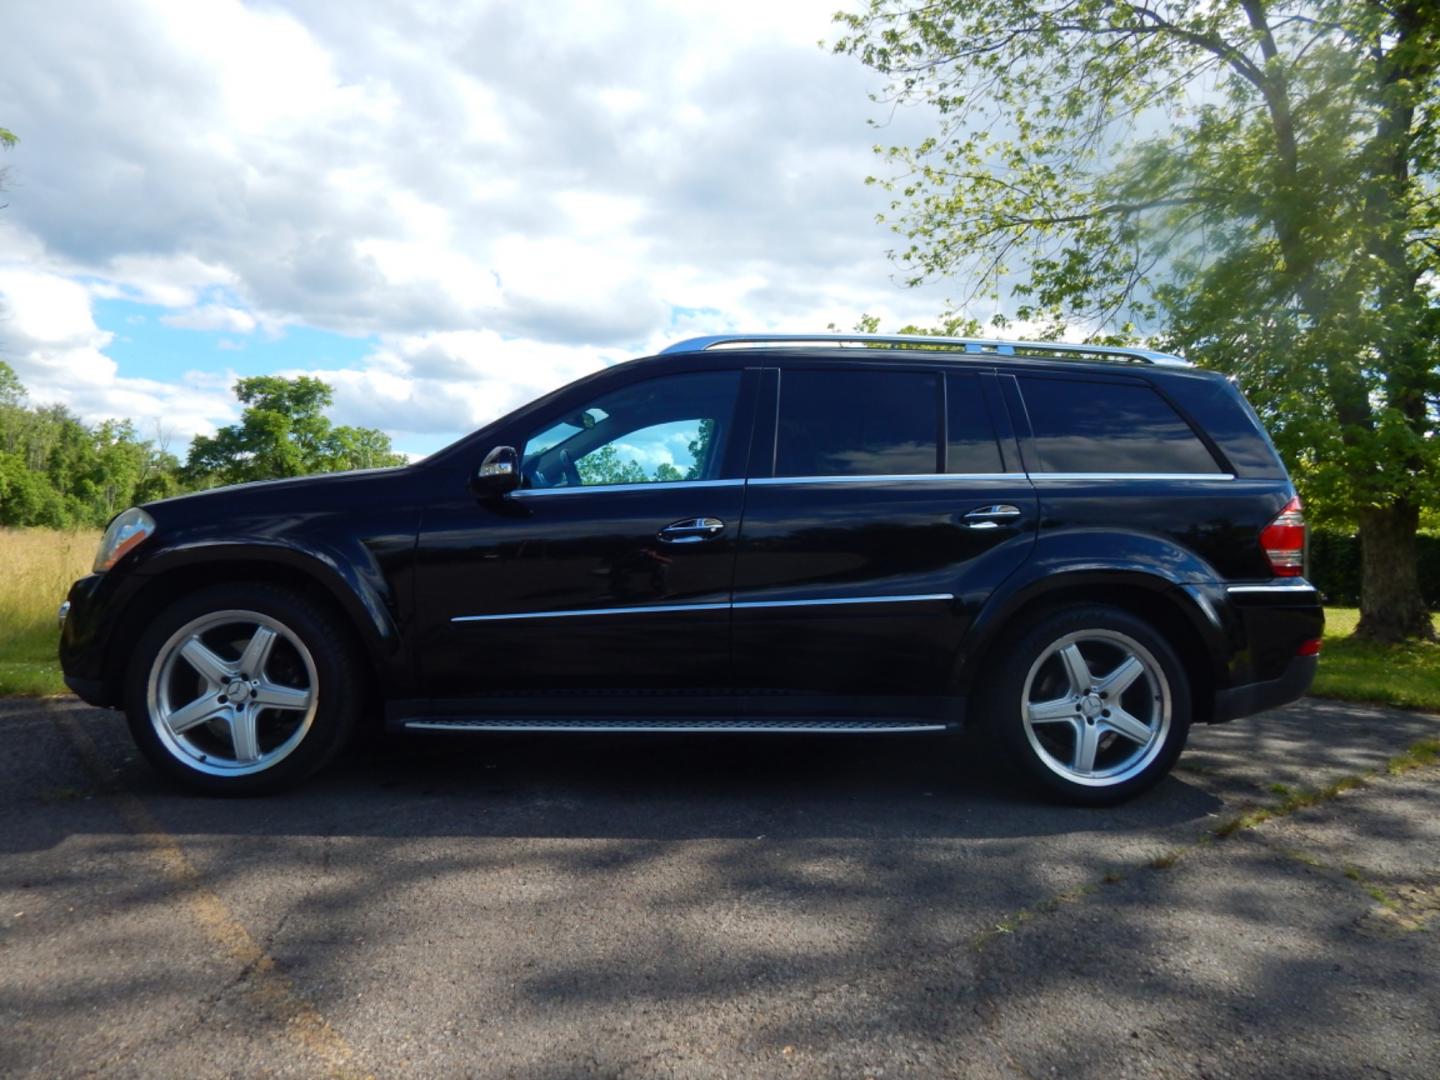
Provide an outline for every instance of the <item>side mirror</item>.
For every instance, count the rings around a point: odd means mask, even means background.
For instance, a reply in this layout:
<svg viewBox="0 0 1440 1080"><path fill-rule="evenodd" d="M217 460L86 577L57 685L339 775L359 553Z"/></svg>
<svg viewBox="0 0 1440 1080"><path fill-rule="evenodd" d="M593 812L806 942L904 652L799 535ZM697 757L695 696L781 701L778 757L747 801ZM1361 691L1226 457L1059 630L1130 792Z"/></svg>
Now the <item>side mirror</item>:
<svg viewBox="0 0 1440 1080"><path fill-rule="evenodd" d="M485 495L502 495L519 488L521 480L519 456L515 448L508 446L497 446L487 454L472 480L472 486L477 493Z"/></svg>

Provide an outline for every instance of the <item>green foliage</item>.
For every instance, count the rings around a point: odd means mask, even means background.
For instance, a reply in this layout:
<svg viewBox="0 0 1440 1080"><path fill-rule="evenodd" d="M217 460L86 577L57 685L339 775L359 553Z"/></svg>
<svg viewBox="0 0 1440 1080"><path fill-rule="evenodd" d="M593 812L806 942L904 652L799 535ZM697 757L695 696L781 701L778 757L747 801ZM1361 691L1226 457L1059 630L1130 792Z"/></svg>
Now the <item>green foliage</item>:
<svg viewBox="0 0 1440 1080"><path fill-rule="evenodd" d="M0 526L40 525L54 528L99 527L124 507L178 491L174 476L179 462L163 449L139 437L130 421L107 421L87 427L60 406L30 407L22 384L9 366L0 360Z"/></svg>
<svg viewBox="0 0 1440 1080"><path fill-rule="evenodd" d="M1310 534L1307 577L1323 592L1327 603L1358 605L1362 590L1361 538L1353 532L1328 529L1315 529ZM1440 612L1440 535L1420 533L1416 538L1420 599L1429 610Z"/></svg>
<svg viewBox="0 0 1440 1080"><path fill-rule="evenodd" d="M0 127L0 149L7 149L13 146L19 141L17 136L5 128ZM7 169L0 168L0 188L3 188L3 184ZM0 390L0 397L3 397L3 390Z"/></svg>
<svg viewBox="0 0 1440 1080"><path fill-rule="evenodd" d="M1411 0L1384 5L1353 0L1224 0L1200 5L1183 0L868 0L858 14L841 14L837 52L853 54L888 78L887 101L933 108L936 132L917 146L878 148L891 167L891 223L906 243L894 253L914 282L953 277L969 283L959 305L1008 299L1019 317L1052 327L1075 322L1125 337L1139 326L1159 327L1158 344L1239 376L1305 494L1312 519L1394 535L1440 504L1440 158L1440 4ZM1391 625L1425 633L1429 622L1411 609ZM1414 568L1395 567L1401 577L1407 592Z"/></svg>
<svg viewBox="0 0 1440 1080"><path fill-rule="evenodd" d="M404 464L404 457L392 451L388 437L373 429L332 425L321 412L330 402L331 390L320 380L265 377L240 380L235 392L247 406L240 424L194 440L185 468L164 446L141 438L130 421L108 420L92 425L84 424L59 405L29 406L25 389L8 364L0 360L0 526L42 526L60 529L103 526L121 509L215 484L301 475L313 472Z"/></svg>
<svg viewBox="0 0 1440 1080"><path fill-rule="evenodd" d="M1165 325L1164 342L1201 361L1239 374L1320 517L1353 524L1363 508L1440 503L1440 313L1434 276L1440 268L1440 201L1436 200L1440 7L1414 2L1385 7L1349 0L1117 3L1110 0L871 0L859 14L837 16L844 34L835 45L891 78L887 98L934 108L937 134L914 147L887 147L894 226L908 243L896 253L913 281L960 276L974 285L964 300L1009 294L1020 318L1106 327L1125 319Z"/></svg>
<svg viewBox="0 0 1440 1080"><path fill-rule="evenodd" d="M306 475L312 473L405 464L404 456L393 452L389 438L377 430L344 426L335 428L323 414L334 398L330 387L321 380L303 376L291 380L271 375L239 379L234 388L237 398L246 406L239 424L222 428L214 436L197 436L192 443L183 474L187 482L199 487Z"/></svg>

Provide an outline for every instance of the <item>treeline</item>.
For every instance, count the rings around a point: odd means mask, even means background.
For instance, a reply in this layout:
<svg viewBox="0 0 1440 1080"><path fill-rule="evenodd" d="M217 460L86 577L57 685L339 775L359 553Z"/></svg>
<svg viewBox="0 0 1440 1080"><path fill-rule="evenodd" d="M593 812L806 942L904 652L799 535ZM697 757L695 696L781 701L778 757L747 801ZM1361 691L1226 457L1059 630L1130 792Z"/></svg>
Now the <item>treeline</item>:
<svg viewBox="0 0 1440 1080"><path fill-rule="evenodd" d="M406 459L392 450L389 438L377 430L334 425L322 414L333 398L330 388L321 380L305 377L293 379L265 376L238 380L234 391L245 407L239 423L194 440L184 463L168 450L163 437L145 438L128 419L85 424L61 405L30 405L27 392L11 367L0 360L0 526L101 527L118 511L131 505L227 483L297 476L320 472L403 464Z"/></svg>

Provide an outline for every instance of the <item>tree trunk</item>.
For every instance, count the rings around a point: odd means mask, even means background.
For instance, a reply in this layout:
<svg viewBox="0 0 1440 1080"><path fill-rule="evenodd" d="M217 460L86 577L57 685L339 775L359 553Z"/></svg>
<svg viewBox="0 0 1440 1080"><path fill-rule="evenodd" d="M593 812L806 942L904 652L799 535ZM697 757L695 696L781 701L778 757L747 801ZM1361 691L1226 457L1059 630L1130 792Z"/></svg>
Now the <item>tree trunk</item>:
<svg viewBox="0 0 1440 1080"><path fill-rule="evenodd" d="M1361 511L1359 530L1362 568L1361 615L1355 634L1357 638L1393 643L1416 638L1435 640L1435 634L1419 590L1416 539L1419 517L1418 507L1404 500L1398 500L1388 507Z"/></svg>

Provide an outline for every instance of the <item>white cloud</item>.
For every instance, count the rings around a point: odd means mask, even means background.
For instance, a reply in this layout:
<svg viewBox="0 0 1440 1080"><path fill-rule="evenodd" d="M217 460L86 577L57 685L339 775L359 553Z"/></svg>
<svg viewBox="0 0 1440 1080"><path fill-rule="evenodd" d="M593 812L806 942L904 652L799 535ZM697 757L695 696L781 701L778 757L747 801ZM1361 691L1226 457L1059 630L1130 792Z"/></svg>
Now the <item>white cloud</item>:
<svg viewBox="0 0 1440 1080"><path fill-rule="evenodd" d="M160 321L166 325L177 328L236 333L249 333L257 327L257 318L246 310L220 304L207 304L185 310L177 314L161 316Z"/></svg>
<svg viewBox="0 0 1440 1080"><path fill-rule="evenodd" d="M103 352L114 336L96 326L91 310L89 290L82 284L48 273L0 267L0 350L37 404L62 403L87 421L128 417L145 435L153 435L158 424L169 435L185 440L198 433L207 433L233 417L235 404L224 386L206 386L200 381L167 382L118 376L116 363Z"/></svg>
<svg viewBox="0 0 1440 1080"><path fill-rule="evenodd" d="M294 371L288 374L310 374L323 379L335 389L334 415L340 422L381 428L399 434L463 433L497 418L521 404L605 365L607 357L594 349L503 338L491 331L447 331L389 338L356 369ZM607 359L626 358L618 353Z"/></svg>
<svg viewBox="0 0 1440 1080"><path fill-rule="evenodd" d="M873 164L864 68L815 47L829 31L833 0L542 4L294 0L283 8L231 0L9 0L0 91L5 123L24 139L10 154L10 207L0 217L0 261L48 296L11 299L14 319L42 321L24 330L26 372L53 398L111 412L179 403L190 431L224 420L223 395L178 382L165 391L114 368L88 302L101 297L160 305L163 326L243 335L295 326L376 337L382 344L359 364L322 373L336 387L336 419L403 432L458 432L600 363L652 350L683 335L741 328L815 330L871 312L898 323L931 316L943 297L896 288L884 252L891 239L873 220L885 197L862 183ZM904 115L885 137L905 141ZM53 372L73 367L76 390Z"/></svg>

